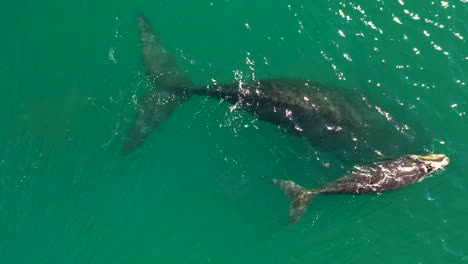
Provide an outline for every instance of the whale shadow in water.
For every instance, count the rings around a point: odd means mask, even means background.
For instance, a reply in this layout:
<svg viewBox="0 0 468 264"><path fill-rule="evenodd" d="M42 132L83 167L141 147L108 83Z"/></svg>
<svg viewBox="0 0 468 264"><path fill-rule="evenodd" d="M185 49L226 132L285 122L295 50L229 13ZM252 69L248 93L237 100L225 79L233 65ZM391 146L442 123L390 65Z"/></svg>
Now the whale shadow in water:
<svg viewBox="0 0 468 264"><path fill-rule="evenodd" d="M371 104L365 96L355 89L343 89L322 86L306 80L296 79L266 79L244 83L229 83L206 86L196 86L180 70L174 57L162 46L160 37L153 29L147 18L140 14L137 17L143 56L148 78L154 86L144 97L136 115L134 124L122 148L122 154L127 154L140 145L149 134L166 120L177 107L195 95L207 96L219 99L235 105L240 109L253 115L260 120L272 123L290 133L307 139L311 144L321 150L333 152L339 157L353 162L360 161L372 161L381 156L393 157L408 153L418 153L427 150L429 141L416 137L415 131L401 129L391 116L380 108Z"/></svg>

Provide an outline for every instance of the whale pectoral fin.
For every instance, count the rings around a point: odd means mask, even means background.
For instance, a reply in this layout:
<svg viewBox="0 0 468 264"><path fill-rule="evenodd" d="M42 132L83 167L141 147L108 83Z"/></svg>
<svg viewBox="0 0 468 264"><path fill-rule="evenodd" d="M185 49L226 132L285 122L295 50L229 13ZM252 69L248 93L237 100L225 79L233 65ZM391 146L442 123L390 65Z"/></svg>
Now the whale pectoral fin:
<svg viewBox="0 0 468 264"><path fill-rule="evenodd" d="M309 206L312 200L319 192L308 190L301 186L291 181L287 181L274 179L273 182L280 187L283 191L292 201L290 205L289 218L288 225L297 222L302 216L305 212Z"/></svg>

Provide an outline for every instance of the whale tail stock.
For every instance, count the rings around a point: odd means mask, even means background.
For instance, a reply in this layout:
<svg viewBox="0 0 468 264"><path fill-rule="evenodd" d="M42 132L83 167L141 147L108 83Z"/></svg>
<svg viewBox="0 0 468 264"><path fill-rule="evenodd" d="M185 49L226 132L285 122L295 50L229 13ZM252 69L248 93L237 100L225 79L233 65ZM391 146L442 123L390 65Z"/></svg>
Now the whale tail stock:
<svg viewBox="0 0 468 264"><path fill-rule="evenodd" d="M159 34L154 31L152 26L147 18L141 14L137 14L137 22L140 33L141 49L148 80L155 86L145 94L141 102L136 114L135 122L126 139L121 151L123 155L127 154L140 145L149 134L169 117L175 110L180 105L191 97L191 93L187 92L187 88L193 86L191 80L184 75L179 68L174 57L162 46Z"/></svg>
<svg viewBox="0 0 468 264"><path fill-rule="evenodd" d="M287 181L283 180L273 179L273 183L279 186L282 190L291 200L289 215L289 219L288 224L296 223L302 216L305 212L309 206L313 198L320 193L319 190L308 190L292 181Z"/></svg>

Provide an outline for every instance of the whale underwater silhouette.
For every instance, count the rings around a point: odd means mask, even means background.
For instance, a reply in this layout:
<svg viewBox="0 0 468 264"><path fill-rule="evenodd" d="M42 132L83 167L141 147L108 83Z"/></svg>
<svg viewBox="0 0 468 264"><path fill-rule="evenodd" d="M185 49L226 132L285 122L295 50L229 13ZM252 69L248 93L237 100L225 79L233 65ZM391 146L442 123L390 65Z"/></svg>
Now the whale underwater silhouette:
<svg viewBox="0 0 468 264"><path fill-rule="evenodd" d="M256 80L241 84L237 82L200 86L195 85L178 67L176 59L163 47L160 36L155 31L146 17L140 14L137 17L144 62L148 78L154 87L145 94L137 111L134 124L127 137L121 151L124 156L143 143L146 137L169 118L176 108L195 95L212 97L236 105L238 109L249 113L259 120L269 122L293 135L305 138L314 146L321 150L344 154L347 160L351 157L366 161L373 160L381 155L398 156L404 153L419 153L425 150L424 146L415 140L414 134L411 130L402 131L391 116L380 108L371 104L365 96L355 89L343 89L321 86L307 80L284 78Z"/></svg>

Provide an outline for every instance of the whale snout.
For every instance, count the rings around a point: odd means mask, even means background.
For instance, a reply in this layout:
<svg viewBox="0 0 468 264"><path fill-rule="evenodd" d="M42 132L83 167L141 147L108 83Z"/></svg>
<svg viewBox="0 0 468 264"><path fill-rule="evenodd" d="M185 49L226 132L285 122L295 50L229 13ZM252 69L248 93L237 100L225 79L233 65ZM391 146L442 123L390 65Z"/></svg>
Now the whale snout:
<svg viewBox="0 0 468 264"><path fill-rule="evenodd" d="M418 155L417 158L424 163L432 168L432 171L436 171L445 167L450 163L450 161L449 157L443 154L432 154L428 155Z"/></svg>

